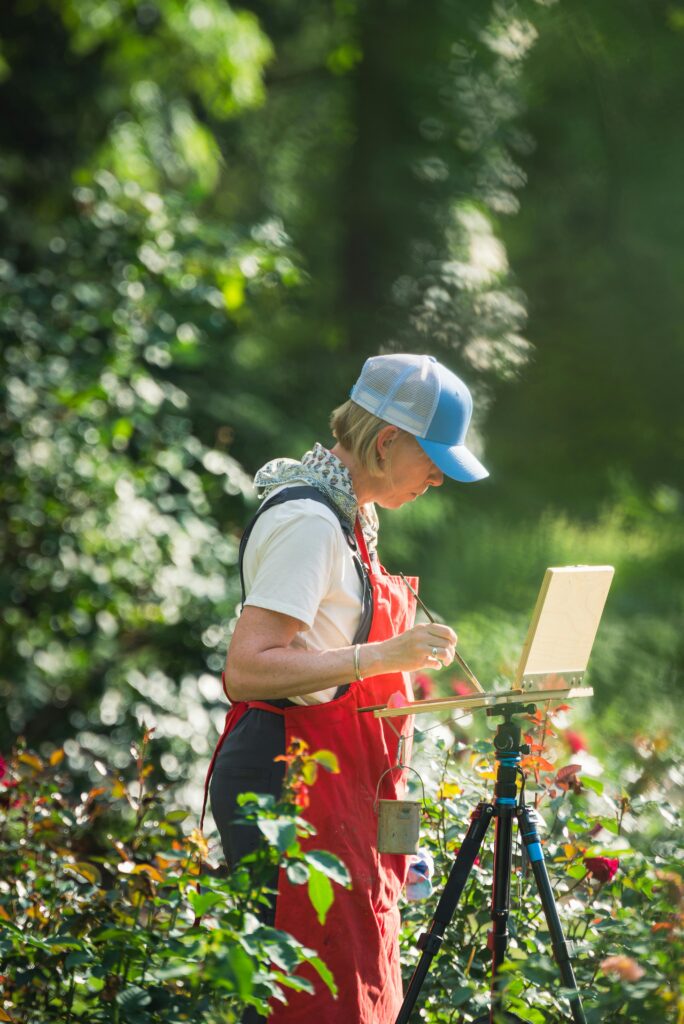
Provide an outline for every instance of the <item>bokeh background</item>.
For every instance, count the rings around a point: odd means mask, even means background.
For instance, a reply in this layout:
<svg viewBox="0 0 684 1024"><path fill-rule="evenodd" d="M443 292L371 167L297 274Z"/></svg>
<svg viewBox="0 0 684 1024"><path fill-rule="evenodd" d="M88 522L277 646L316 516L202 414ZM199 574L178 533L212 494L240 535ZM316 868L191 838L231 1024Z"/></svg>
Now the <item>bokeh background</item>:
<svg viewBox="0 0 684 1024"><path fill-rule="evenodd" d="M460 633L462 651L483 682L494 687L511 676L545 567L552 564L611 563L617 572L590 668L596 698L573 714L600 754L629 762L634 743L677 731L684 668L683 323L684 6L658 0L541 3L456 0L255 0L234 7L221 0L4 0L0 14L0 322L2 333L2 554L0 618L0 746L5 750L21 735L38 751L64 744L73 772L85 771L94 757L123 767L142 723L153 728L162 773L191 804L223 718L220 674L238 600L236 553L241 530L255 504L250 477L268 457L301 455L315 440L328 441L327 414L343 399L368 354L394 350L432 352L472 384L477 412L473 441L492 474L476 487L446 486L403 511L383 515L382 553L389 569L421 574L423 598ZM433 683L447 693L459 680L446 672Z"/></svg>

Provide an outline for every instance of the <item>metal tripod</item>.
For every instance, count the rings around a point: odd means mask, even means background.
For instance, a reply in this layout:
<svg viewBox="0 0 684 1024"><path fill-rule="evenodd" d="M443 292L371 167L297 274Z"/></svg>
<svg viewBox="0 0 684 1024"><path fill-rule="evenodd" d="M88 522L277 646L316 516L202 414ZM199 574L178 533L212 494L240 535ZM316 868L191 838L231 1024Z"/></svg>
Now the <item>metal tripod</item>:
<svg viewBox="0 0 684 1024"><path fill-rule="evenodd" d="M492 965L490 1014L478 1018L475 1024L525 1023L523 1019L503 1009L504 988L499 972L507 949L513 838L513 818L517 820L519 830L533 873L551 938L552 948L564 988L570 993L568 999L574 1024L587 1024L571 963L571 944L565 940L549 880L537 829L539 819L535 810L525 805L523 788L518 799L516 783L522 754L529 753L529 747L520 744L521 728L513 719L513 715L534 713L536 705L511 703L498 708L488 708L487 715L504 717L493 739L497 764L494 803L478 803L472 815L467 833L454 862L428 931L419 936L418 947L422 952L395 1023L407 1024L432 960L442 944L444 933L450 922L491 820L496 819L494 847L494 870L491 909L492 929L489 935Z"/></svg>

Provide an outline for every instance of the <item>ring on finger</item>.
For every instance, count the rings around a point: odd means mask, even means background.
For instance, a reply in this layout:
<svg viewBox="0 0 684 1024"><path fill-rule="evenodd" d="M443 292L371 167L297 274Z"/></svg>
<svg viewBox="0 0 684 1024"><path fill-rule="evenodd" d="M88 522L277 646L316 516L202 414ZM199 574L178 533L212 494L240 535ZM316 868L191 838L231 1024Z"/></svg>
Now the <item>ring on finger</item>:
<svg viewBox="0 0 684 1024"><path fill-rule="evenodd" d="M437 647L432 647L431 654L433 658L437 658L439 651Z"/></svg>

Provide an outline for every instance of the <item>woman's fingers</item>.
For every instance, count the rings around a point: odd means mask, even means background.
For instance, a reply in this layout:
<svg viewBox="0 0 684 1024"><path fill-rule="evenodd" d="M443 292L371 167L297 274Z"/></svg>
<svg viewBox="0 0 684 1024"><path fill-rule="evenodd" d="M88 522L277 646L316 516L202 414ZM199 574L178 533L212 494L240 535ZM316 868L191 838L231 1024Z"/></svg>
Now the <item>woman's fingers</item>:
<svg viewBox="0 0 684 1024"><path fill-rule="evenodd" d="M442 624L430 623L417 626L385 643L392 654L391 660L397 668L408 671L427 668L437 669L451 664L454 660L457 635L450 627Z"/></svg>

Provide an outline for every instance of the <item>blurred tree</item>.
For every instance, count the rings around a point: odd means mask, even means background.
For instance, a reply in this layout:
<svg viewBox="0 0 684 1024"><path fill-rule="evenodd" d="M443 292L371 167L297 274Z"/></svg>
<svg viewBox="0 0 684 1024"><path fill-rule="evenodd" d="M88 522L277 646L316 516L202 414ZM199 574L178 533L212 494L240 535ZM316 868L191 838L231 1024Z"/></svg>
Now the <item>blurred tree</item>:
<svg viewBox="0 0 684 1024"><path fill-rule="evenodd" d="M331 407L342 399L363 358L384 345L435 351L477 383L510 375L526 358L523 298L512 288L498 221L518 208L514 192L524 180L512 157L530 146L515 124L521 64L535 37L527 5L433 0L419 12L408 2L254 4L238 13L220 0L59 0L44 5L15 0L3 7L2 158L0 164L5 242L0 268L3 377L4 534L2 654L3 735L23 730L33 744L78 732L83 743L116 762L141 718L166 740L165 770L178 777L210 746L210 712L237 597L234 540L250 487L241 463L253 470L266 455L299 453L320 430Z"/></svg>
<svg viewBox="0 0 684 1024"><path fill-rule="evenodd" d="M528 507L546 501L592 515L600 501L628 498L630 490L652 495L661 512L683 503L684 427L680 397L684 360L681 223L684 213L681 173L684 151L679 112L684 48L684 16L678 7L659 2L625 5L613 0L591 7L568 0L539 12L540 41L526 67L527 122L538 146L523 162L530 179L521 216L504 228L519 281L530 298L536 354L518 389L501 393L489 425L493 466L503 489Z"/></svg>
<svg viewBox="0 0 684 1024"><path fill-rule="evenodd" d="M249 290L255 305L299 280L288 240L278 223L239 225L212 222L202 204L216 187L221 162L213 135L200 118L201 111L225 118L260 100L260 82L271 46L250 14L235 15L223 4L184 5L171 2L151 9L130 5L76 3L59 5L59 15L18 4L5 11L8 117L3 123L7 153L1 165L5 243L0 269L3 376L3 516L2 736L23 731L34 741L65 738L76 729L93 751L120 759L141 718L166 740L166 769L171 777L186 774L189 744L197 754L208 752L211 734L205 701L217 698L224 638L236 603L234 525L242 516L241 496L251 496L250 480L231 456L197 438L187 395L170 379L173 363L191 363L208 333L225 343L234 331L229 312L232 295ZM68 107L82 68L93 93ZM30 129L20 129L24 109L37 113ZM51 54L31 75L33 53ZM47 75L55 75L55 121Z"/></svg>

